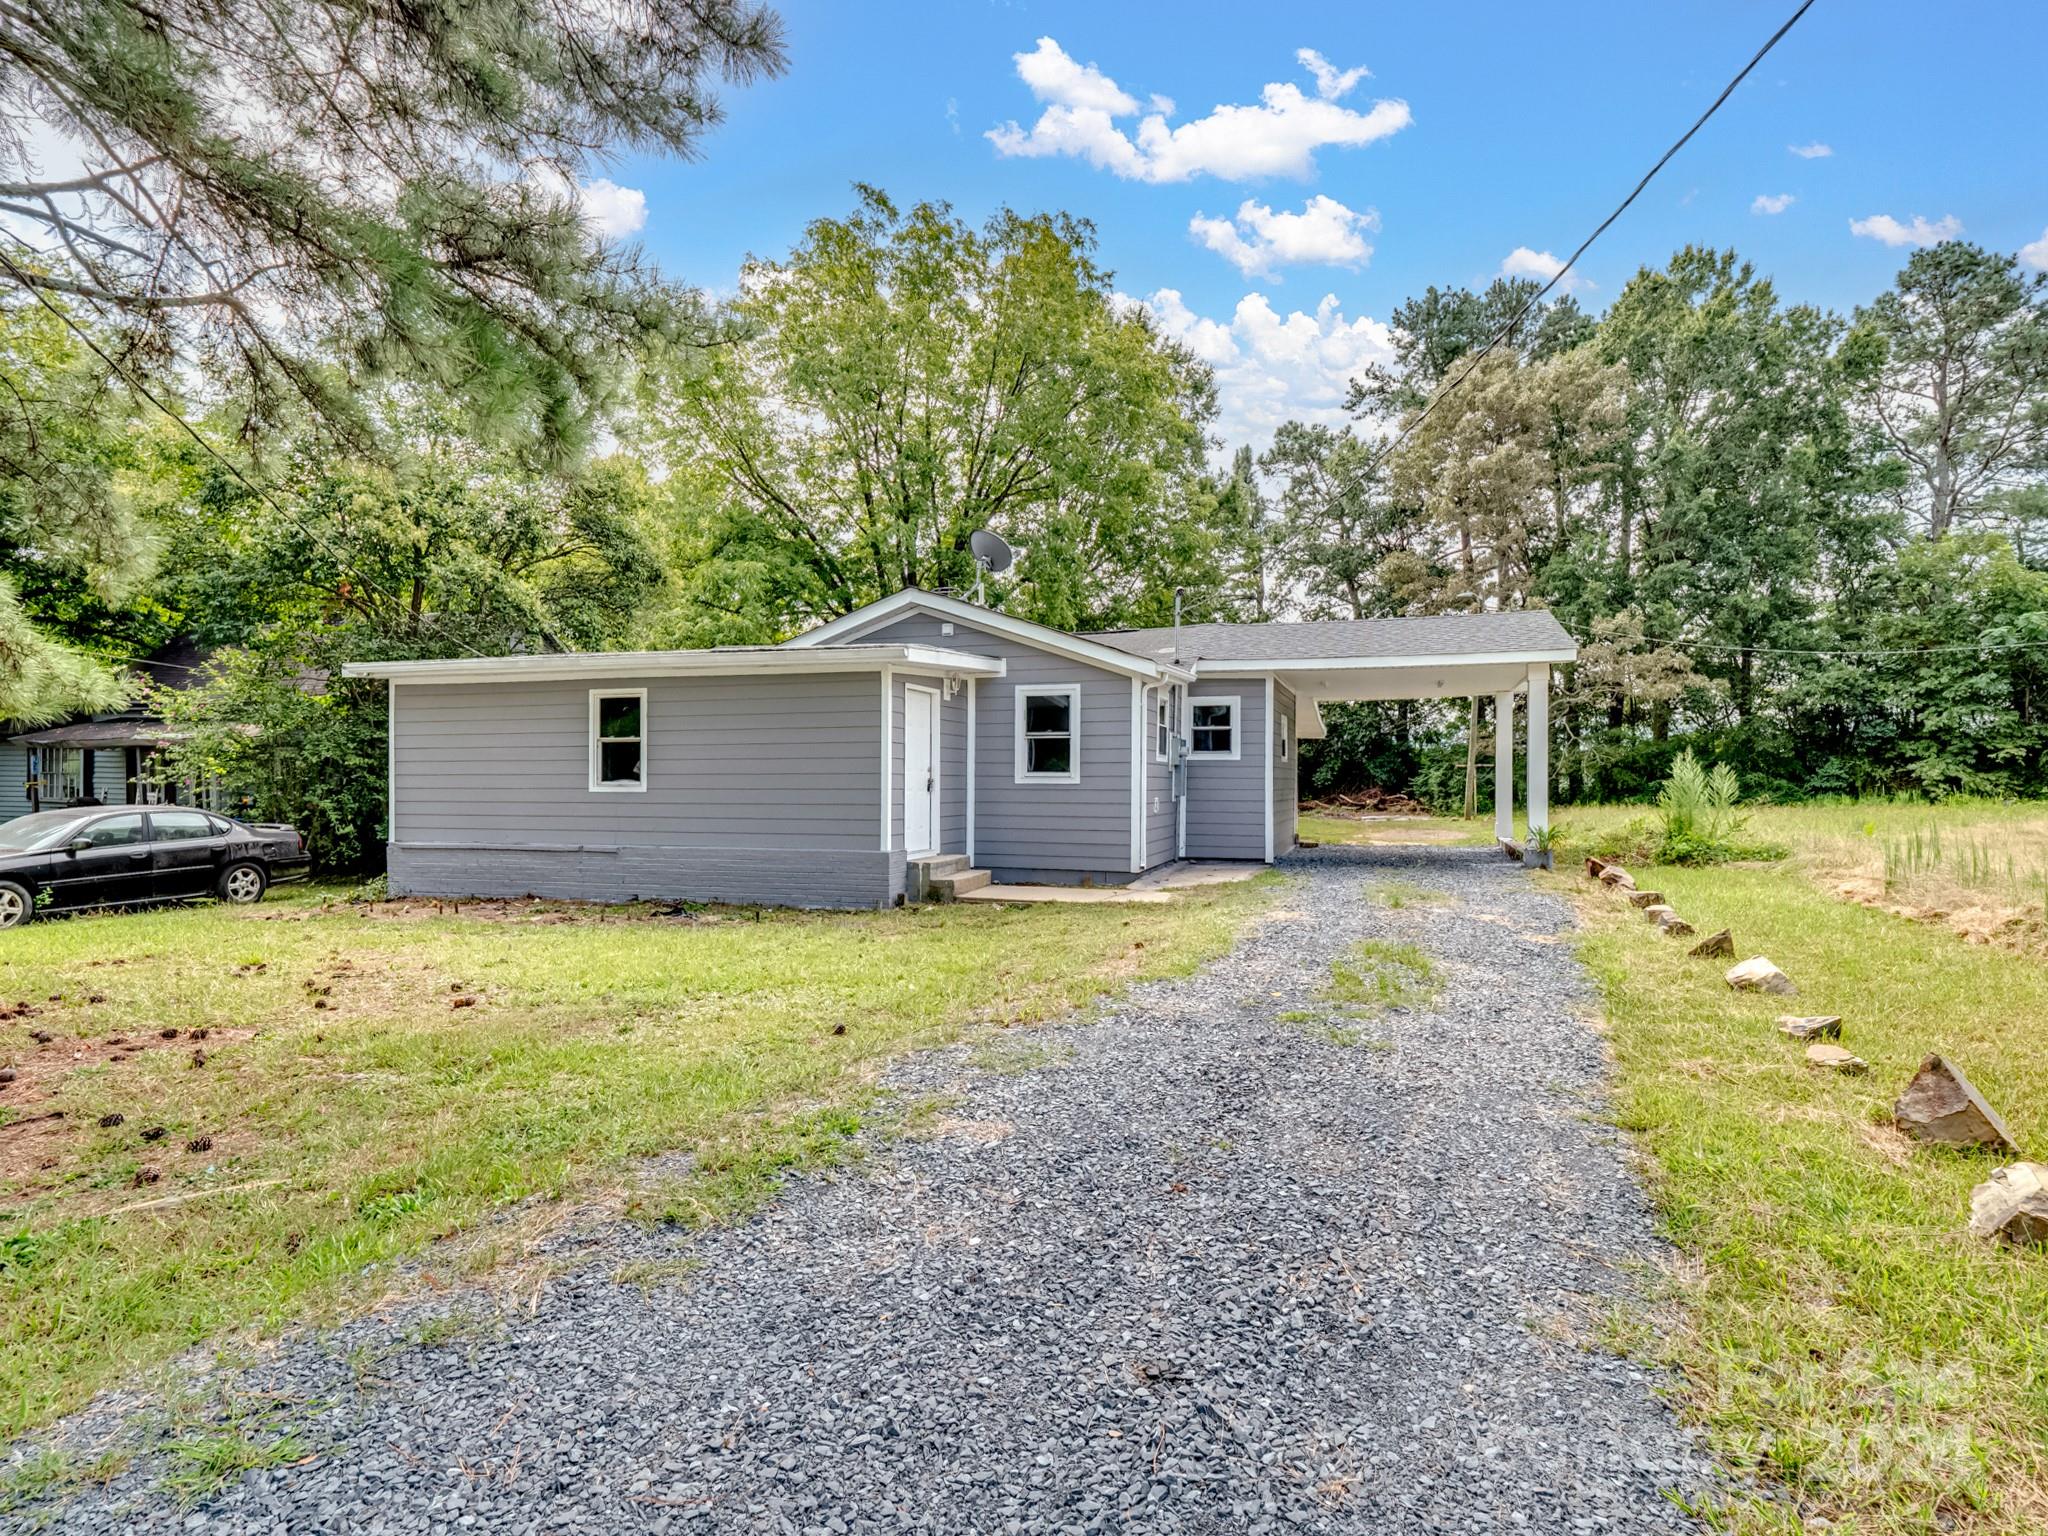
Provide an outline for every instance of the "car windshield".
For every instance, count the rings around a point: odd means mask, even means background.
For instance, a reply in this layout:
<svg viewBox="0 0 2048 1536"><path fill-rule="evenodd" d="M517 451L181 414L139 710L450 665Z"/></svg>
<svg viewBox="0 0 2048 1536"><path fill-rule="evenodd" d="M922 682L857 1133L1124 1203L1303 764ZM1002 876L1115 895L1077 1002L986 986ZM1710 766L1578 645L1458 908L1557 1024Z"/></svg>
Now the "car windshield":
<svg viewBox="0 0 2048 1536"><path fill-rule="evenodd" d="M71 831L87 820L87 814L76 810L56 810L27 814L0 824L0 852L38 851L59 845L66 840Z"/></svg>

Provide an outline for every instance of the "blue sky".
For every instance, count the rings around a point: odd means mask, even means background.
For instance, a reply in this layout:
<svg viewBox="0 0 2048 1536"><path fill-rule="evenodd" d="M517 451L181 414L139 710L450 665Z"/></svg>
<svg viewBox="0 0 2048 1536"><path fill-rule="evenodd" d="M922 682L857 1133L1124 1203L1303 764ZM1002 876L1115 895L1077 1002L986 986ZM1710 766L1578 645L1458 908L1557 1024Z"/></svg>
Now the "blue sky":
<svg viewBox="0 0 2048 1536"><path fill-rule="evenodd" d="M716 289L729 287L745 256L783 254L812 217L849 208L853 180L874 181L901 202L940 198L975 220L1000 206L1065 209L1093 220L1117 285L1218 366L1226 436L1262 440L1288 414L1335 420L1344 377L1384 347L1384 321L1398 301L1430 283L1484 284L1520 251L1525 270L1571 250L1791 9L1793 0L1602 0L1541 10L1496 4L1170 5L782 0L792 66L782 79L727 93L728 118L695 164L627 157L607 174L646 199L639 239L669 274ZM1791 298L1847 309L1883 288L1914 246L1947 230L2048 265L2048 162L2037 141L2048 5L1956 0L1938 8L1895 0L1821 0L1583 263L1581 301L1598 310L1636 270L1690 241L1736 246Z"/></svg>

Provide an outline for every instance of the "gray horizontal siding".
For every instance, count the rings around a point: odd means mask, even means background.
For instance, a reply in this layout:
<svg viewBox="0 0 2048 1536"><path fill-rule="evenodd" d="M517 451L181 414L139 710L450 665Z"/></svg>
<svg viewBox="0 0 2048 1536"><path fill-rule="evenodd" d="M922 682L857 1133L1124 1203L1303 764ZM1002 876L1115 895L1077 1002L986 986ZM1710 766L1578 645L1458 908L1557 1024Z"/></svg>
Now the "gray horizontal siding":
<svg viewBox="0 0 2048 1536"><path fill-rule="evenodd" d="M28 813L32 808L27 786L30 749L16 744L0 742L0 821Z"/></svg>
<svg viewBox="0 0 2048 1536"><path fill-rule="evenodd" d="M645 792L592 792L588 786L589 686L548 681L453 685L401 684L396 690L394 842L402 843L550 844L879 851L881 694L875 673L758 679L656 678L607 686L648 688Z"/></svg>
<svg viewBox="0 0 2048 1536"><path fill-rule="evenodd" d="M1189 698L1235 698L1239 756L1235 761L1191 756L1188 767L1187 854L1190 858L1264 859L1267 803L1264 752L1267 746L1264 679L1203 679L1189 687Z"/></svg>
<svg viewBox="0 0 2048 1536"><path fill-rule="evenodd" d="M552 681L451 685L402 684L395 689L392 880L395 891L436 895L535 895L589 899L659 898L859 907L886 905L901 888L900 857L881 848L881 692L878 672L762 678L652 678L605 685L647 689L644 792L608 792L589 789L589 685Z"/></svg>
<svg viewBox="0 0 2048 1536"><path fill-rule="evenodd" d="M1068 872L1072 874L1129 873L1131 858L1131 690L1129 677L1053 654L962 622L913 613L858 638L871 643L928 643L1005 660L1007 676L979 682L976 701L975 863L988 868ZM1080 782L1072 784L1016 784L1014 776L1015 697L1019 688L1070 683L1081 687Z"/></svg>
<svg viewBox="0 0 2048 1536"><path fill-rule="evenodd" d="M1156 713L1158 699L1171 693L1171 685L1159 684L1145 690L1141 696L1145 719L1141 749L1144 755L1144 859L1148 868L1171 860L1176 856L1178 805L1173 789L1173 777L1170 765L1158 759Z"/></svg>
<svg viewBox="0 0 2048 1536"><path fill-rule="evenodd" d="M832 853L754 848L628 847L613 849L454 847L399 845L389 847L389 880L393 894L447 897L514 897L528 895L564 900L688 900L820 908L873 908L890 905L900 889L901 858L894 859L899 884L891 891L891 855L879 849Z"/></svg>

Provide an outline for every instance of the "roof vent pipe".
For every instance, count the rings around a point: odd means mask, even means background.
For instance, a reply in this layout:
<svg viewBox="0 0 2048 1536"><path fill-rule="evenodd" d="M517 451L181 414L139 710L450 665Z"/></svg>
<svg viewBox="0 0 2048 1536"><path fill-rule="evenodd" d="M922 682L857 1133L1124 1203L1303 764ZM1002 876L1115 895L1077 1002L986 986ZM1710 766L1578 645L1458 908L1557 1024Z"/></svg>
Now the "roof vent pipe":
<svg viewBox="0 0 2048 1536"><path fill-rule="evenodd" d="M1177 660L1179 647L1179 637L1178 633L1181 623L1183 589L1177 585L1174 592L1173 621L1173 653Z"/></svg>

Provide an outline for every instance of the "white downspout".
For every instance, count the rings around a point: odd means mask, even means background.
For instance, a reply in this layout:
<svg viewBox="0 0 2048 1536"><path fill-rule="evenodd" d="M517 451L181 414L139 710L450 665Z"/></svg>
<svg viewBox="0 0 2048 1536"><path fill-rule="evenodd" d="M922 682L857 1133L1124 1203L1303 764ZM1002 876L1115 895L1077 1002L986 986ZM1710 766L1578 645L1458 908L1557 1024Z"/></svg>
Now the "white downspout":
<svg viewBox="0 0 2048 1536"><path fill-rule="evenodd" d="M880 765L881 785L880 808L880 849L885 852L893 851L892 799L893 795L893 670L886 667L881 670L881 728Z"/></svg>
<svg viewBox="0 0 2048 1536"><path fill-rule="evenodd" d="M966 736L966 819L965 852L970 867L974 866L975 852L976 784L978 777L978 762L976 746L976 707L978 692L978 678L970 677L968 681Z"/></svg>

